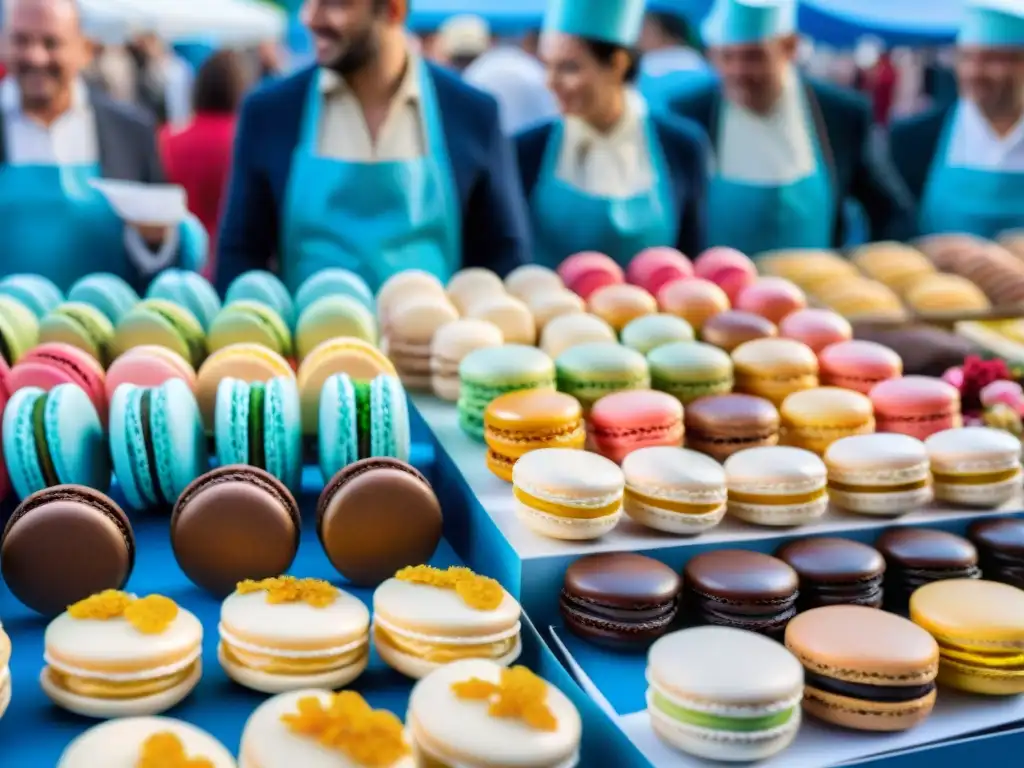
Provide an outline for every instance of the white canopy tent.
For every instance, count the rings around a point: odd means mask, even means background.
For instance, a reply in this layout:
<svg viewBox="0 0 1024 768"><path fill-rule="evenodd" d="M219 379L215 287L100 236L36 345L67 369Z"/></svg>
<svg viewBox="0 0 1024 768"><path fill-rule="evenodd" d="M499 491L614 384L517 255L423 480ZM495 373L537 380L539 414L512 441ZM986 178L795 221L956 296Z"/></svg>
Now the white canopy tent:
<svg viewBox="0 0 1024 768"><path fill-rule="evenodd" d="M198 41L214 41L221 46L240 46L283 37L287 26L287 17L283 10L254 0L80 0L85 26L90 34L109 42L119 41L142 32L154 32L171 44Z"/></svg>

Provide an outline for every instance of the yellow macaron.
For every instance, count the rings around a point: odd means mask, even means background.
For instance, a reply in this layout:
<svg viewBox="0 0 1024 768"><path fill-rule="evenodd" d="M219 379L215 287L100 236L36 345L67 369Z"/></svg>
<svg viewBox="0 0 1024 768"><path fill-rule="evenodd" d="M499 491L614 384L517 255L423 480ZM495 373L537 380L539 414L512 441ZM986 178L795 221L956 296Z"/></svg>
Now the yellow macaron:
<svg viewBox="0 0 1024 768"><path fill-rule="evenodd" d="M872 433L875 428L873 409L870 399L861 393L838 387L820 387L795 392L786 397L780 406L781 426L781 437L784 444L806 449L821 456L832 442L844 437Z"/></svg>

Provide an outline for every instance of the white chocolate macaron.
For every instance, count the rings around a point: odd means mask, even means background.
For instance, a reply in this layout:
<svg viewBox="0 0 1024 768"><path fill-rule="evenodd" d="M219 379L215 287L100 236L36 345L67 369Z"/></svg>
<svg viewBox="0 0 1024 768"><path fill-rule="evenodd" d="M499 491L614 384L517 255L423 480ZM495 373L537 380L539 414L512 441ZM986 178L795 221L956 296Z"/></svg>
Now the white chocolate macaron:
<svg viewBox="0 0 1024 768"><path fill-rule="evenodd" d="M448 282L446 290L449 299L462 315L468 314L469 309L473 303L489 296L502 295L506 293L503 281L493 271L478 267L469 267L457 271Z"/></svg>
<svg viewBox="0 0 1024 768"><path fill-rule="evenodd" d="M1020 492L1022 482L1021 463L1021 441L1007 432L986 427L962 427L943 431L930 436L924 441L930 460L936 499L956 505L989 508L996 507L1010 500Z"/></svg>
<svg viewBox="0 0 1024 768"><path fill-rule="evenodd" d="M187 761L204 760L213 768L236 768L237 764L232 755L217 739L191 724L170 718L156 717L138 717L113 720L90 728L70 743L61 756L56 768L136 768L147 759L146 765L192 765Z"/></svg>
<svg viewBox="0 0 1024 768"><path fill-rule="evenodd" d="M825 451L824 458L828 471L829 495L833 504L841 509L865 515L896 516L918 509L932 501L932 491L928 454L924 444L916 438L898 433L877 433L868 435L856 435L842 438L832 443Z"/></svg>
<svg viewBox="0 0 1024 768"><path fill-rule="evenodd" d="M565 288L563 281L554 270L537 264L525 264L514 269L505 277L504 284L507 292L525 302L537 294Z"/></svg>
<svg viewBox="0 0 1024 768"><path fill-rule="evenodd" d="M728 513L736 518L759 525L772 526L790 526L804 524L821 517L828 507L826 466L816 454L799 448L780 446L767 446L745 449L730 456L724 464L728 488Z"/></svg>

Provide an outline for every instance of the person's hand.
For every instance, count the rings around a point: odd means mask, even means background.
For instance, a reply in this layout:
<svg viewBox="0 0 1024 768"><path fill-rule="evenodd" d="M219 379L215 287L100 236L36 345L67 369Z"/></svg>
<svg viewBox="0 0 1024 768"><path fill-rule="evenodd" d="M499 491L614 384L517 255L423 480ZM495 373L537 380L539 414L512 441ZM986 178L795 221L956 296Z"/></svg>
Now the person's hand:
<svg viewBox="0 0 1024 768"><path fill-rule="evenodd" d="M163 225L141 224L130 224L139 234L148 246L155 248L161 246L165 241L170 231L170 227Z"/></svg>

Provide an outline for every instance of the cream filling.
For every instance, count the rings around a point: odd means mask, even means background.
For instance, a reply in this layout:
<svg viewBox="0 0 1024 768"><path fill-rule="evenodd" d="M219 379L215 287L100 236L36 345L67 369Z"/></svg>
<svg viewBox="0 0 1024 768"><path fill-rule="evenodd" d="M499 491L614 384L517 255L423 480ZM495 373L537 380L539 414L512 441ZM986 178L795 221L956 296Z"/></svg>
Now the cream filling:
<svg viewBox="0 0 1024 768"><path fill-rule="evenodd" d="M197 648L187 656L172 664L136 672L115 673L111 672L100 673L93 670L88 670L70 666L54 660L48 653L44 652L44 660L49 667L66 676L114 683L143 681L151 679L171 676L188 668L198 660L201 654L201 648Z"/></svg>
<svg viewBox="0 0 1024 768"><path fill-rule="evenodd" d="M311 650L295 650L267 647L247 642L237 638L221 624L218 628L221 639L230 646L246 652L287 659L305 659L326 658L345 655L360 648L370 642L368 635L344 645Z"/></svg>
<svg viewBox="0 0 1024 768"><path fill-rule="evenodd" d="M652 679L649 673L645 677L652 690L675 706L708 714L730 717L755 718L774 714L791 709L800 704L803 698L803 688L795 692L788 698L766 704L719 704L707 701L682 698L667 690Z"/></svg>
<svg viewBox="0 0 1024 768"><path fill-rule="evenodd" d="M487 635L463 637L429 635L401 628L378 616L374 616L374 624L378 624L391 634L416 642L432 645L454 646L475 645L487 645L501 642L519 636L521 629L521 622L517 621L513 627L504 631Z"/></svg>
<svg viewBox="0 0 1024 768"><path fill-rule="evenodd" d="M516 487L527 494L547 503L582 509L594 509L613 505L621 500L623 496L622 490L599 496L577 496L553 493L546 489L540 489L517 482Z"/></svg>

